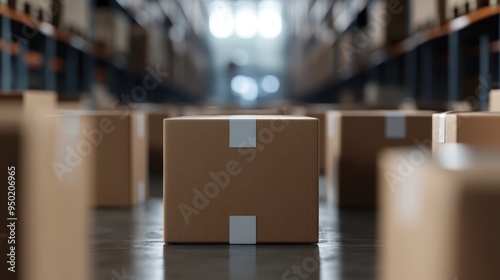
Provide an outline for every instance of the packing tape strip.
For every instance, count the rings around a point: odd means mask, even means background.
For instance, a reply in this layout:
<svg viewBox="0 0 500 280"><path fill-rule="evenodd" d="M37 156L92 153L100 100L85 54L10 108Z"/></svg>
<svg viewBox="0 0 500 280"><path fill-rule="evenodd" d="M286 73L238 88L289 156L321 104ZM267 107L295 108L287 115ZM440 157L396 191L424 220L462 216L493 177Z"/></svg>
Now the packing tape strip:
<svg viewBox="0 0 500 280"><path fill-rule="evenodd" d="M144 113L140 112L135 116L137 117L136 122L137 120L136 126L137 124L137 134L138 138L144 138L145 132L145 118Z"/></svg>
<svg viewBox="0 0 500 280"><path fill-rule="evenodd" d="M388 139L402 139L406 138L406 117L404 113L402 112L387 112L385 115L385 137Z"/></svg>
<svg viewBox="0 0 500 280"><path fill-rule="evenodd" d="M142 203L146 201L146 186L144 181L142 180L138 182L137 187L137 193L138 203Z"/></svg>
<svg viewBox="0 0 500 280"><path fill-rule="evenodd" d="M256 148L256 119L251 117L243 116L231 116L230 119L229 135L230 137L229 142L230 148Z"/></svg>
<svg viewBox="0 0 500 280"><path fill-rule="evenodd" d="M333 137L335 136L335 115L331 113L329 113L328 115L327 113L328 129L328 137L332 138Z"/></svg>
<svg viewBox="0 0 500 280"><path fill-rule="evenodd" d="M256 244L256 216L230 216L229 221L230 225L229 226L229 244Z"/></svg>
<svg viewBox="0 0 500 280"><path fill-rule="evenodd" d="M81 115L77 114L62 114L56 117L59 125L58 132L58 146L57 157L60 163L65 163L68 152L66 149L68 148L76 150L78 144L80 140L81 126Z"/></svg>
<svg viewBox="0 0 500 280"><path fill-rule="evenodd" d="M449 111L447 112L446 112L439 114L439 126L438 133L439 143L446 143L446 116L451 113L453 113L453 111Z"/></svg>

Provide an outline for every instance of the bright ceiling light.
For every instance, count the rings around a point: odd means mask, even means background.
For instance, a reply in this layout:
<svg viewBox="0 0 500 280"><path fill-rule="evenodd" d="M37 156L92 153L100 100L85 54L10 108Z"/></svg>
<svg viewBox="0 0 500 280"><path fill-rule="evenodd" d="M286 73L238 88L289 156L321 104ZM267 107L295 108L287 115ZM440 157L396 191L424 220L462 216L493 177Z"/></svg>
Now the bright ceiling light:
<svg viewBox="0 0 500 280"><path fill-rule="evenodd" d="M236 3L235 20L235 32L240 38L245 39L250 39L256 36L258 29L258 20L256 11L256 7L254 3L249 1L240 1Z"/></svg>
<svg viewBox="0 0 500 280"><path fill-rule="evenodd" d="M281 4L275 1L263 1L259 3L258 29L259 35L264 38L269 39L273 39L279 36L282 32L282 25Z"/></svg>
<svg viewBox="0 0 500 280"><path fill-rule="evenodd" d="M257 99L258 95L258 87L257 82L253 78L245 76L239 75L233 78L231 82L231 87L234 92L241 96L241 98L247 101L253 101Z"/></svg>
<svg viewBox="0 0 500 280"><path fill-rule="evenodd" d="M231 4L225 1L214 1L211 6L209 18L209 29L212 35L217 38L222 39L228 38L233 35L234 29L234 21L232 8Z"/></svg>
<svg viewBox="0 0 500 280"><path fill-rule="evenodd" d="M280 82L278 78L276 76L272 75L266 75L261 81L261 86L264 91L268 93L275 93L279 90L280 86Z"/></svg>

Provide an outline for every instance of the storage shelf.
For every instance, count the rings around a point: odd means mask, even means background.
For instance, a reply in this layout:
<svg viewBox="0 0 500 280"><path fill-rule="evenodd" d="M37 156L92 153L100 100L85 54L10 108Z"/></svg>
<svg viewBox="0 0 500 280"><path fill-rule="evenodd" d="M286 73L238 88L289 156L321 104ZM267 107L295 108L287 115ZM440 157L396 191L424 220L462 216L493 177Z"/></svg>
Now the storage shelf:
<svg viewBox="0 0 500 280"><path fill-rule="evenodd" d="M342 70L339 74L339 79L334 80L334 82L339 83L348 80L362 72L366 71L391 59L397 57L414 50L420 46L429 42L449 35L455 32L458 32L474 24L500 15L500 6L493 7L484 7L465 15L456 18L441 26L430 28L424 31L418 32L406 39L402 41L382 49L376 50L365 60L352 67ZM495 53L500 51L500 42L496 41L490 44L491 52Z"/></svg>
<svg viewBox="0 0 500 280"><path fill-rule="evenodd" d="M6 6L0 6L0 15L8 18L23 25L31 27L44 35L55 39L60 42L68 45L80 51L94 56L99 59L109 61L111 58L110 52L103 47L95 44L79 36L69 34L63 31L49 23L42 22L25 13L20 13Z"/></svg>

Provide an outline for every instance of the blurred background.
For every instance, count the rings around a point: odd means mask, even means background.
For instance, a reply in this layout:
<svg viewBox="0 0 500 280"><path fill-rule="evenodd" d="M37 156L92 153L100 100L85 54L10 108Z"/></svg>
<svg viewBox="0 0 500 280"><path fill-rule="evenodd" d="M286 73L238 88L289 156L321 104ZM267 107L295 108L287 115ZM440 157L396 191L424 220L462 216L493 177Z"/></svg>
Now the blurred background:
<svg viewBox="0 0 500 280"><path fill-rule="evenodd" d="M45 89L58 91L59 99L76 99L82 96L89 96L95 108L103 95L115 99L138 90L146 92L133 102L224 104L243 107L262 107L276 100L288 100L314 103L355 102L387 104L413 103L419 107L431 107L463 100L469 96L478 96L478 109L487 106L487 92L498 80L499 22L497 1L493 1L315 0L232 0L88 0L84 1L48 0L32 1L2 1L2 27L1 90ZM158 72L152 81L144 80L150 72Z"/></svg>

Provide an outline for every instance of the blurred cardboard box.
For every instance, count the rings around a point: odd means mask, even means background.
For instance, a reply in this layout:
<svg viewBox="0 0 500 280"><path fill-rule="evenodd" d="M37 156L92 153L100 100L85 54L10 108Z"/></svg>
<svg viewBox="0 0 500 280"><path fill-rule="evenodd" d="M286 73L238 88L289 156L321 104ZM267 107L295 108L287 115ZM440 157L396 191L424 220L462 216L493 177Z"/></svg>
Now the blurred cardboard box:
<svg viewBox="0 0 500 280"><path fill-rule="evenodd" d="M448 105L444 102L420 102L413 100L405 100L398 106L398 110L427 110L441 112L450 110L449 109Z"/></svg>
<svg viewBox="0 0 500 280"><path fill-rule="evenodd" d="M454 145L441 152L436 159L431 159L419 150L393 150L385 152L380 159L380 200L379 237L384 245L379 252L379 279L389 280L402 279L416 280L425 279L500 279L500 271L497 260L500 259L500 229L496 215L500 210L500 154L496 151L480 152Z"/></svg>
<svg viewBox="0 0 500 280"><path fill-rule="evenodd" d="M319 169L322 174L325 172L326 160L325 153L326 155L326 145L325 147L326 139L326 115L328 111L335 110L342 110L361 109L361 105L349 104L306 104L308 105L290 107L289 111L291 115L304 116L315 118L319 120Z"/></svg>
<svg viewBox="0 0 500 280"><path fill-rule="evenodd" d="M164 193L165 241L171 243L219 243L242 244L269 243L314 243L318 241L318 123L314 118L282 116L214 116L210 117L186 117L166 119L164 123L165 150Z"/></svg>
<svg viewBox="0 0 500 280"><path fill-rule="evenodd" d="M31 16L36 19L42 21L49 23L50 23L53 17L53 15L54 11L52 7L52 1L48 0L26 0L24 1L16 0L22 2L27 3L31 6L30 7Z"/></svg>
<svg viewBox="0 0 500 280"><path fill-rule="evenodd" d="M83 37L87 39L91 39L92 31L92 11L93 5L91 1L86 0L74 1L56 0L58 3L58 7L57 14L55 17L57 22L63 30L71 32L74 35L78 35ZM51 2L48 0L43 0L46 2Z"/></svg>
<svg viewBox="0 0 500 280"><path fill-rule="evenodd" d="M498 5L498 0L485 0L487 1L481 0L446 0L446 19L449 20L466 14L476 10L482 7L489 6L493 6Z"/></svg>
<svg viewBox="0 0 500 280"><path fill-rule="evenodd" d="M84 133L85 139L76 146L70 145L65 147L65 157L67 162L90 162L94 178L93 184L95 193L94 205L98 207L122 207L133 206L146 200L148 195L148 155L147 148L148 138L147 115L141 112L121 113L116 113L108 111L64 111L60 113L78 115L81 119L79 127L76 123L71 129ZM62 174L67 170L61 169Z"/></svg>
<svg viewBox="0 0 500 280"><path fill-rule="evenodd" d="M51 1L26 0L25 0L17 0L13 1L7 1L9 6L14 9L19 13L26 13L35 19L40 20L44 20L49 21L51 18L51 14L52 10L50 7Z"/></svg>
<svg viewBox="0 0 500 280"><path fill-rule="evenodd" d="M413 100L406 100L398 106L398 110L428 110L435 111L439 112L452 111L466 112L473 111L476 105L471 102L467 101L443 102L417 102Z"/></svg>
<svg viewBox="0 0 500 280"><path fill-rule="evenodd" d="M419 145L426 146L430 151L432 135L432 111L332 111L327 114L327 156L326 169L327 193L329 201L335 201L339 206L356 207L373 207L376 203L376 161L378 153L383 149L388 147L411 146Z"/></svg>
<svg viewBox="0 0 500 280"><path fill-rule="evenodd" d="M489 111L500 111L500 90L492 90L491 92L490 90L489 103Z"/></svg>
<svg viewBox="0 0 500 280"><path fill-rule="evenodd" d="M28 90L30 91L18 92L0 92L0 111L9 109L11 113L18 114L18 113L23 114L38 115L43 113L46 111L51 111L56 109L57 103L57 96L54 92L46 91Z"/></svg>
<svg viewBox="0 0 500 280"><path fill-rule="evenodd" d="M47 113L53 113L56 108L57 98L56 94L52 92L38 91L28 91L24 92L4 92L0 93L0 118L2 118L7 128L18 132L10 134L11 136L4 138L3 140L8 141L3 145L13 147L13 149L6 149L2 156L5 160L10 162L10 163L18 166L20 157L18 153L20 146L16 141L20 141L20 136L22 124L22 120L27 117L32 118L38 118ZM17 135L14 138L10 137L13 135Z"/></svg>
<svg viewBox="0 0 500 280"><path fill-rule="evenodd" d="M364 103L368 106L377 108L377 106L397 108L405 99L405 91L403 87L401 87L390 85L384 85L370 82L365 85L364 90Z"/></svg>
<svg viewBox="0 0 500 280"><path fill-rule="evenodd" d="M426 30L432 27L436 27L441 25L445 23L446 19L445 12L446 12L445 5L446 0L421 0L417 1L410 1L410 32L413 33Z"/></svg>
<svg viewBox="0 0 500 280"><path fill-rule="evenodd" d="M355 56L357 48L354 44L353 39L353 35L351 31L346 31L340 35L337 47L338 47L338 63L339 69L334 69L334 75L340 78L344 78L349 75L353 64L355 63Z"/></svg>
<svg viewBox="0 0 500 280"><path fill-rule="evenodd" d="M63 178L59 178L53 167L59 156L58 150L62 143L78 143L80 135L71 135L60 129L66 120L53 115L19 116L17 109L1 109L0 114L0 166L5 172L5 180L9 182L8 187L1 195L3 201L13 202L11 211L2 211L2 221L6 221L9 227L1 226L0 234L15 236L15 243L0 242L0 246L3 252L0 266L2 279L39 279L43 280L56 279L76 279L83 280L90 279L89 262L88 237L90 233L89 184L90 176L84 163ZM6 217L18 219L8 221ZM8 267L16 272L8 271Z"/></svg>
<svg viewBox="0 0 500 280"><path fill-rule="evenodd" d="M96 42L104 44L107 50L117 55L128 55L130 51L131 28L131 23L121 11L115 11L107 7L97 7L94 16L95 22L94 37Z"/></svg>
<svg viewBox="0 0 500 280"><path fill-rule="evenodd" d="M84 94L82 95L73 97L65 96L64 97L60 95L58 97L57 107L58 109L67 110L77 110L90 109L92 106L92 101L90 96Z"/></svg>
<svg viewBox="0 0 500 280"><path fill-rule="evenodd" d="M451 102L446 102L447 110L444 111L448 111L467 112L474 111L478 110L478 104L472 103L474 102L462 101L455 101Z"/></svg>
<svg viewBox="0 0 500 280"><path fill-rule="evenodd" d="M173 106L154 106L142 111L147 115L147 123L149 135L148 136L149 164L149 168L150 172L157 173L163 173L163 120L166 118L178 117L180 114L180 108Z"/></svg>
<svg viewBox="0 0 500 280"><path fill-rule="evenodd" d="M147 36L147 32L144 27L134 23L131 27L131 44L130 48L131 50L129 58L129 69L134 73L142 74L145 73L147 65L148 65L147 56L148 47L147 42L148 37ZM157 62L149 65L158 65L159 61Z"/></svg>
<svg viewBox="0 0 500 280"><path fill-rule="evenodd" d="M500 120L500 112L446 112L433 115L433 131L432 135L433 151L435 151L450 143L459 143L488 148L493 148L500 147L500 132L497 128Z"/></svg>
<svg viewBox="0 0 500 280"><path fill-rule="evenodd" d="M379 49L398 42L408 37L409 25L409 3L405 1L383 0L374 0L368 6L368 15L367 30L370 31L360 35L358 40L355 37L355 41L361 42L360 43L358 48L362 49L364 44L370 45L374 49Z"/></svg>

